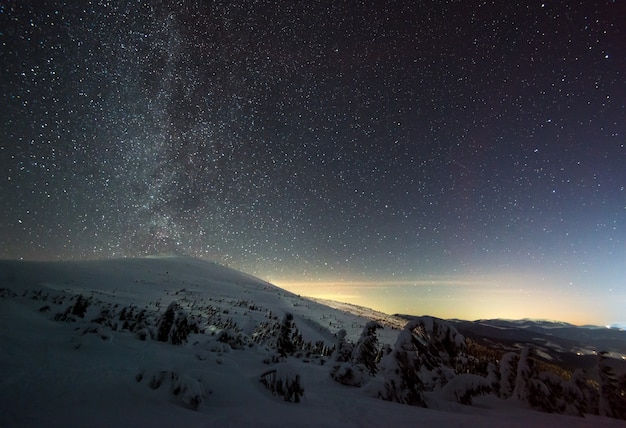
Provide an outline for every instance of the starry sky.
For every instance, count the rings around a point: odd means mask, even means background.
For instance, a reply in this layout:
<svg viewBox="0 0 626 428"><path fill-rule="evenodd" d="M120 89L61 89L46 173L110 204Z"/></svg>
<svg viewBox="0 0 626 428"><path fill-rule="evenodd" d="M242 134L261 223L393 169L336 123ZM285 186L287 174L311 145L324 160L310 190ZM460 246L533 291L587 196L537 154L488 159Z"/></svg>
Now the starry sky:
<svg viewBox="0 0 626 428"><path fill-rule="evenodd" d="M206 258L252 274L299 293L350 302L386 311L472 319L493 317L558 319L575 323L626 324L626 7L623 1L235 1L8 1L0 1L0 258L36 260L83 259L178 254Z"/></svg>

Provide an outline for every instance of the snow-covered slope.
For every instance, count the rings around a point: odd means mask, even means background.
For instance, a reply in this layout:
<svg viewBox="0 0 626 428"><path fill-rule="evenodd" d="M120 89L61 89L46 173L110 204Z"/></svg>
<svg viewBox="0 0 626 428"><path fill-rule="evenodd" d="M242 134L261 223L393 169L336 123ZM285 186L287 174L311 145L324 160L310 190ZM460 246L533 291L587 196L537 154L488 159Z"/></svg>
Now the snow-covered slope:
<svg viewBox="0 0 626 428"><path fill-rule="evenodd" d="M493 397L477 399L480 405L472 407L430 397L430 409L398 404L373 397L370 389L344 386L330 378L328 350L335 344L337 331L345 329L349 340L356 341L366 322L373 318L386 326L379 336L380 343L393 345L402 326L400 320L364 309L357 314L340 307L336 309L289 293L257 278L205 261L182 257L164 257L84 262L63 262L47 263L0 261L0 427L44 426L49 427L227 426L446 426L625 426L623 421L592 416L580 418L539 413ZM260 381L261 376L297 376L304 391L299 403L289 402L267 390ZM287 313L293 314L293 322L301 336L301 350L297 356L279 357L276 351L281 322ZM165 343L154 339L162 332L168 310L173 318ZM174 332L185 336L182 345L171 344Z"/></svg>

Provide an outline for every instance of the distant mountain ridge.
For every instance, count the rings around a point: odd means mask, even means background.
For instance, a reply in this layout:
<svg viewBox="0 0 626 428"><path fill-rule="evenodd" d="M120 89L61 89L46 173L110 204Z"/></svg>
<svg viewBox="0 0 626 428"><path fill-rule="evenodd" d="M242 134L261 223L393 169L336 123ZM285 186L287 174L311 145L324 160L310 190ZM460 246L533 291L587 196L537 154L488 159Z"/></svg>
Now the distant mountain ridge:
<svg viewBox="0 0 626 428"><path fill-rule="evenodd" d="M451 321L463 335L480 343L499 347L505 350L512 350L517 349L526 344L531 345L544 352L546 356L556 361L560 361L570 368L589 368L594 366L598 352L606 351L617 360L623 362L619 366L621 371L626 371L626 330L612 329L593 326L576 326L568 323L548 321L492 319L490 320L464 321L458 320Z"/></svg>
<svg viewBox="0 0 626 428"><path fill-rule="evenodd" d="M607 326L602 326L589 324L581 325L577 325L562 321L537 319L525 318L516 320L514 319L508 319L499 318L495 319L484 319L476 320L473 322L484 323L492 325L503 324L507 324L507 326L516 326L523 327L525 326L547 328L557 328L572 327L592 329L626 330L618 324L614 324Z"/></svg>
<svg viewBox="0 0 626 428"><path fill-rule="evenodd" d="M475 320L476 323L483 323L489 325L501 325L505 327L516 327L520 328L531 327L539 327L544 329L570 327L579 327L573 324L561 321L538 319L525 318L516 320L512 319L505 319L500 318L496 319L483 319Z"/></svg>

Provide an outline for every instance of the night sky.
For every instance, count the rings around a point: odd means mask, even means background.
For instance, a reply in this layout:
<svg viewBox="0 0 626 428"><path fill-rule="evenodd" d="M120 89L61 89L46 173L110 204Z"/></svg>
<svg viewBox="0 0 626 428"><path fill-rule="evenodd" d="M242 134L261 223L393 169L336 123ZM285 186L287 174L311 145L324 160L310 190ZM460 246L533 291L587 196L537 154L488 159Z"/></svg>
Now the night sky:
<svg viewBox="0 0 626 428"><path fill-rule="evenodd" d="M559 319L576 323L626 324L626 10L624 1L185 1L8 1L0 1L0 258L35 260L85 259L175 254L206 258L264 278L299 293L347 301L387 311L473 319L490 317Z"/></svg>

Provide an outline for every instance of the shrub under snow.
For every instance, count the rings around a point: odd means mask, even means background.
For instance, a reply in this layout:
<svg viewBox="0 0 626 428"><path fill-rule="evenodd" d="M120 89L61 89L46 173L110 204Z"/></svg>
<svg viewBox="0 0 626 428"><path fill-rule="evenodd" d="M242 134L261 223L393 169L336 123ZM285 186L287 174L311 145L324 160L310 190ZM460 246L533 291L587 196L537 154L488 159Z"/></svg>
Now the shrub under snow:
<svg viewBox="0 0 626 428"><path fill-rule="evenodd" d="M292 402L299 402L304 393L304 389L301 383L300 375L287 363L282 363L277 365L272 369L265 372L260 376L260 381L267 389L271 391L273 395L283 397L285 401Z"/></svg>
<svg viewBox="0 0 626 428"><path fill-rule="evenodd" d="M164 388L174 397L176 402L184 407L194 410L198 410L199 406L203 403L208 394L206 389L201 381L190 376L186 375L179 376L176 372L163 370L147 374L140 374L136 376L137 382L146 382L151 389L156 390Z"/></svg>
<svg viewBox="0 0 626 428"><path fill-rule="evenodd" d="M489 393L491 391L491 387L487 379L481 376L473 374L460 374L451 379L441 390L440 394L442 398L452 401L456 401L462 404L471 405L474 397L480 395Z"/></svg>

